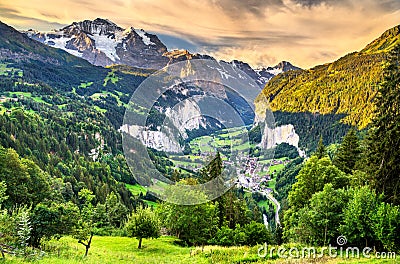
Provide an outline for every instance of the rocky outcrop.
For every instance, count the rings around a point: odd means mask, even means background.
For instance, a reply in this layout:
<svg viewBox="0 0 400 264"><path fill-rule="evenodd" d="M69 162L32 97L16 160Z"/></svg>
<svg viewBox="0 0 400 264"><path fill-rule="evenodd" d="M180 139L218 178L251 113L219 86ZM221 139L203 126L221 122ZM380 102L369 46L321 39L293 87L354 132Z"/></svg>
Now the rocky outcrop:
<svg viewBox="0 0 400 264"><path fill-rule="evenodd" d="M178 129L182 137L185 139L188 137L186 131L187 130L194 130L207 127L207 120L202 116L200 108L194 100L185 100L180 103L176 105L172 108L166 108L165 114L172 122L174 126Z"/></svg>
<svg viewBox="0 0 400 264"><path fill-rule="evenodd" d="M262 147L268 149L273 148L273 147L282 143L286 143L293 146L298 150L299 154L301 157L305 157L305 152L299 148L299 140L300 140L299 136L296 132L293 125L289 124L290 125L285 125L277 127L272 129L265 125L264 132L261 143L260 143Z"/></svg>
<svg viewBox="0 0 400 264"><path fill-rule="evenodd" d="M178 153L182 151L182 147L180 146L177 138L175 138L175 134L168 130L160 131L151 131L145 128L146 127L142 127L135 125L129 126L125 124L119 130L126 133L139 140L146 146L160 151L172 152L173 153Z"/></svg>

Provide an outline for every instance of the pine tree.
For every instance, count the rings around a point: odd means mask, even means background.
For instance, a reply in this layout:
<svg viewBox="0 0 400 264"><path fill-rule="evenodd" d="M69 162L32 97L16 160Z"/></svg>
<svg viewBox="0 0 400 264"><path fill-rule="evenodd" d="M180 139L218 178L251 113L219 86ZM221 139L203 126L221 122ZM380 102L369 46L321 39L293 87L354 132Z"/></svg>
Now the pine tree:
<svg viewBox="0 0 400 264"><path fill-rule="evenodd" d="M210 179L208 180L214 179L220 176L222 172L223 168L222 167L222 160L219 152L218 151L216 155L209 164L208 166L208 170Z"/></svg>
<svg viewBox="0 0 400 264"><path fill-rule="evenodd" d="M219 152L218 151L216 155L207 166L209 181L214 180L215 180L213 188L211 191L213 197L216 194L222 194L224 186L223 179L221 179L221 175L223 170L222 163L222 159ZM219 227L222 227L226 219L225 211L226 211L227 204L227 200L226 195L224 195L217 198L216 201L218 206L219 218Z"/></svg>
<svg viewBox="0 0 400 264"><path fill-rule="evenodd" d="M23 210L18 217L17 222L18 220L17 231L18 241L20 252L23 256L26 256L27 248L29 244L28 241L29 241L32 229L30 221L29 212L29 211L24 208Z"/></svg>
<svg viewBox="0 0 400 264"><path fill-rule="evenodd" d="M4 201L8 199L8 195L7 197L6 192L7 187L6 183L2 181L0 181L0 208L1 210L1 206L3 202Z"/></svg>
<svg viewBox="0 0 400 264"><path fill-rule="evenodd" d="M376 103L376 109L375 116L368 140L367 157L367 169L371 177L372 185L378 193L384 193L385 199L389 202L396 204L400 204L399 190L400 186L399 176L400 170L400 77L400 45L397 45L389 55L388 64L385 70L383 82L382 81Z"/></svg>
<svg viewBox="0 0 400 264"><path fill-rule="evenodd" d="M355 167L356 163L360 157L360 152L361 154L359 140L354 129L351 129L346 135L343 139L343 141L338 150L333 160L333 164L337 167L342 171L348 174L352 172Z"/></svg>
<svg viewBox="0 0 400 264"><path fill-rule="evenodd" d="M319 140L317 148L315 154L318 158L319 159L320 159L326 156L327 155L326 148L323 143L323 140L322 135Z"/></svg>

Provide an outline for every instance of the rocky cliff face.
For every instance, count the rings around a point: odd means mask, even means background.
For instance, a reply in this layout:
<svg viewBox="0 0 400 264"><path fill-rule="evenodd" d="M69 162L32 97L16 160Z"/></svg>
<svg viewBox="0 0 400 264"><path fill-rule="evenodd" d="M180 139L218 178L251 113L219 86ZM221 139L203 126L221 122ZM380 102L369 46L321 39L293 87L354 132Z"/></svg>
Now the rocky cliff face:
<svg viewBox="0 0 400 264"><path fill-rule="evenodd" d="M134 125L130 126L124 124L119 130L128 134L135 138L140 140L145 146L161 151L171 152L174 153L178 153L182 151L182 148L178 142L178 140L171 131L151 131L144 127Z"/></svg>
<svg viewBox="0 0 400 264"><path fill-rule="evenodd" d="M301 69L295 66L294 66L290 63L285 61L279 62L276 66L270 67L265 68L265 67L254 69L248 64L244 62L236 60L232 60L234 61L228 62L231 64L244 72L251 77L263 88L267 82L275 76L283 72L284 72L292 70L298 70Z"/></svg>
<svg viewBox="0 0 400 264"><path fill-rule="evenodd" d="M273 147L282 143L286 143L295 147L296 147L301 157L305 157L306 156L304 151L299 148L299 140L300 140L299 136L296 132L293 125L289 124L290 125L285 125L277 127L276 127L272 129L267 126L265 126L264 133L262 138L261 145L264 148L268 149L273 148Z"/></svg>
<svg viewBox="0 0 400 264"><path fill-rule="evenodd" d="M165 115L171 120L175 127L179 129L181 135L184 139L188 138L186 130L194 130L203 129L207 128L208 124L206 119L202 116L200 108L197 103L193 100L185 100L180 103L176 105L172 108L166 108Z"/></svg>

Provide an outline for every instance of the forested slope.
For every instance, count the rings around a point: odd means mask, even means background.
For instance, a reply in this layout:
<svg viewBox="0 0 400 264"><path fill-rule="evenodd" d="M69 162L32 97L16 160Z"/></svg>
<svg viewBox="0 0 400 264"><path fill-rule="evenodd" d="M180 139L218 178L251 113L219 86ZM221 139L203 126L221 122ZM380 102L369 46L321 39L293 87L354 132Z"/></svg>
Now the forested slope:
<svg viewBox="0 0 400 264"><path fill-rule="evenodd" d="M343 122L361 128L365 128L371 121L374 109L373 102L377 92L378 84L382 79L383 65L386 56L396 43L400 43L400 25L388 30L380 37L369 44L366 48L359 52L350 53L334 62L321 65L315 67L307 70L292 71L281 74L272 79L265 87L262 92L270 101L272 109L276 111L289 112L307 112L319 114L344 114Z"/></svg>

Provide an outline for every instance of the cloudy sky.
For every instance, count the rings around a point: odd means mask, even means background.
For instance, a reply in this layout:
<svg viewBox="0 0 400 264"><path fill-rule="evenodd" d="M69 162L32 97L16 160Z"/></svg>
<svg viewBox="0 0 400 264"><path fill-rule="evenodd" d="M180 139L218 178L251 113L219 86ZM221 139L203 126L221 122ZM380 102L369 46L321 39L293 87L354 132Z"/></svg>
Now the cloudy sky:
<svg viewBox="0 0 400 264"><path fill-rule="evenodd" d="M305 68L334 60L350 52L361 49L387 29L400 24L400 0L248 0L134 0L106 0L102 1L88 0L28 0L0 0L0 20L18 29L28 29L49 30L62 27L76 21L106 17L122 27L134 26L159 35L161 39L170 48L185 48L193 52L207 53L225 60L239 59L248 62L253 66L273 65L282 60L287 60L298 66Z"/></svg>

